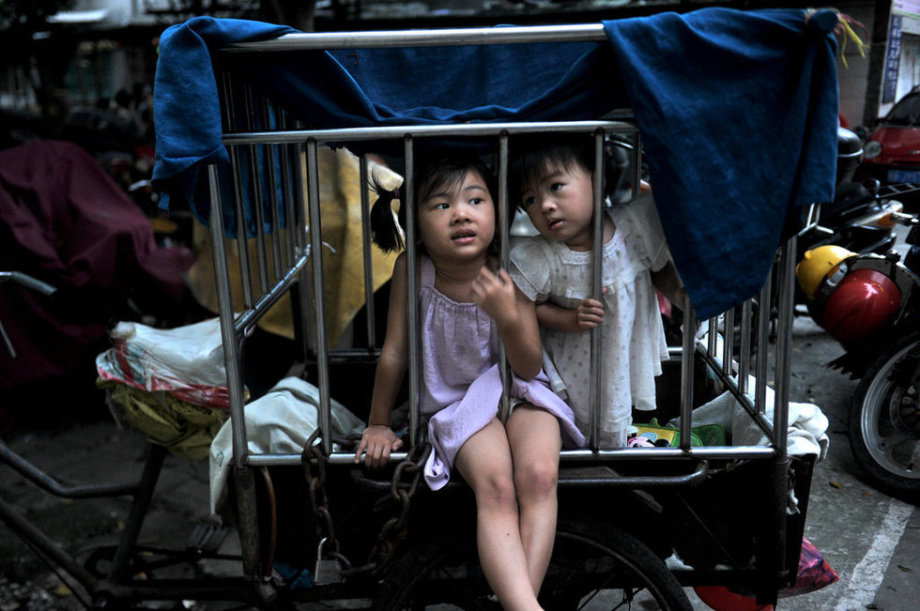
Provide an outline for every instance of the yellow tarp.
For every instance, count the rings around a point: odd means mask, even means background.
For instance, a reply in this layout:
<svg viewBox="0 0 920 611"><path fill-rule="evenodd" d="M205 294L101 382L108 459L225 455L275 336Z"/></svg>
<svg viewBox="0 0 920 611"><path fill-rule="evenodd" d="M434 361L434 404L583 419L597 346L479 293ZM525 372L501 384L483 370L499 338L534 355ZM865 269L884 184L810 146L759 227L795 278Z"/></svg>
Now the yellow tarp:
<svg viewBox="0 0 920 611"><path fill-rule="evenodd" d="M365 304L359 174L358 159L345 149L332 150L324 147L319 149L318 162L319 169L322 239L336 251L323 248L324 290L327 336L331 345L336 345L355 314ZM205 307L217 313L218 309L209 230L196 223L193 243L199 258L188 274L188 282L195 297ZM261 320L260 328L293 339L293 330L289 295L285 295ZM372 245L373 286L375 291L391 276L396 253L386 254ZM239 255L233 246L227 249L235 312L243 309ZM388 189L395 189L403 181L399 175L372 163L371 172L375 179ZM268 270L272 269L271 254L273 250L269 240L266 247L269 255ZM249 239L249 253L256 252L256 241Z"/></svg>

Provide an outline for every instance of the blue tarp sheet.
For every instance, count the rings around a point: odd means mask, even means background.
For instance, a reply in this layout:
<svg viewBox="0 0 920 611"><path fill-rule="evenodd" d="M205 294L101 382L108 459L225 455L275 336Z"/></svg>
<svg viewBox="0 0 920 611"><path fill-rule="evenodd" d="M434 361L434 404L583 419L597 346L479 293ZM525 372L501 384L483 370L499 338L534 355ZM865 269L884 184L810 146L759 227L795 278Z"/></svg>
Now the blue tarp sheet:
<svg viewBox="0 0 920 611"><path fill-rule="evenodd" d="M642 135L659 212L677 266L699 316L709 317L755 294L764 281L788 218L806 203L831 201L834 189L838 100L836 73L835 13L821 10L807 21L802 10L743 11L711 7L682 15L667 12L650 17L604 22L608 42L290 52L253 55L237 63L238 72L311 128L482 121L593 120L612 108L632 106ZM154 181L176 200L187 199L200 218L207 218L208 202L191 201L196 176L203 163L226 160L212 61L213 51L232 42L270 38L294 31L285 27L246 21L196 18L167 30L162 37L154 94L157 152Z"/></svg>

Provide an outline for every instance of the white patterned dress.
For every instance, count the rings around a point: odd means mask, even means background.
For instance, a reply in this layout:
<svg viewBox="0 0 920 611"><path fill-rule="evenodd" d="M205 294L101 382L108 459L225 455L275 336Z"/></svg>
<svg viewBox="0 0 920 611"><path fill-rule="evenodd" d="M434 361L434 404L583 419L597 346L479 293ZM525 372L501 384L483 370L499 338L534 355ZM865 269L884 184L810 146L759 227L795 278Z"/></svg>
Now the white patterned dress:
<svg viewBox="0 0 920 611"><path fill-rule="evenodd" d="M670 256L651 194L645 195L630 203L613 207L608 212L615 226L614 234L603 246L602 285L606 291L603 297L605 314L601 329L602 370L600 444L605 449L625 446L633 406L639 410L655 410L655 377L661 373L661 362L669 356L651 272L660 270L669 262ZM520 289L537 304L550 303L572 310L591 293L591 251L572 251L564 243L537 237L516 239L511 250L511 275ZM541 332L545 348L565 385L564 395L575 414L576 424L588 437L591 423L589 396L592 379L590 369L591 332L567 332L545 328Z"/></svg>

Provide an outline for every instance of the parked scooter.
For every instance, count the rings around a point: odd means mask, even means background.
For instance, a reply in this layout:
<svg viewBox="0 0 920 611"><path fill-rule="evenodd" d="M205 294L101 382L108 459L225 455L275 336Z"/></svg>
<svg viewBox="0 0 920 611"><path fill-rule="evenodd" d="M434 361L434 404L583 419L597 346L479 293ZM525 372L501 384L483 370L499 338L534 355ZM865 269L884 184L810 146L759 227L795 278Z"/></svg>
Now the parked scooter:
<svg viewBox="0 0 920 611"><path fill-rule="evenodd" d="M920 274L920 220L913 216L898 213L894 219L913 227L905 241L912 246L902 262L900 254L859 254L837 246L828 245L807 251L796 269L797 278L816 321L841 343L847 353L829 364L860 380L848 412L848 437L856 461L878 487L894 493L920 494Z"/></svg>
<svg viewBox="0 0 920 611"><path fill-rule="evenodd" d="M905 183L882 186L875 179L862 184L852 182L854 173L861 162L863 153L862 142L853 131L840 127L838 131L838 156L835 200L816 208L812 213L813 222L807 224L807 229L799 235L799 260L806 251L825 245L835 245L860 254L870 253L885 254L894 246L896 240L894 215L902 213L903 207L898 197L920 190L917 185Z"/></svg>

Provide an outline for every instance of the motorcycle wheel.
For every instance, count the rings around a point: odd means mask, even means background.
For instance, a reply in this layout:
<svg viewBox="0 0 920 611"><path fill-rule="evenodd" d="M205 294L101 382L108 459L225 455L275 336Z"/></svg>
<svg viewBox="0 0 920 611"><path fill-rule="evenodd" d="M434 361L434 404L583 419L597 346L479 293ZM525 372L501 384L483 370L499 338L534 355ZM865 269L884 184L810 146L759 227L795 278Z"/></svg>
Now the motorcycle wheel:
<svg viewBox="0 0 920 611"><path fill-rule="evenodd" d="M551 560L539 599L546 609L560 610L657 609L675 611L691 611L690 602L677 580L661 560L648 547L633 536L605 524L560 524ZM493 597L479 566L474 550L464 553L450 546L427 543L416 545L405 552L388 573L373 608L390 611L433 609L496 610L502 608Z"/></svg>
<svg viewBox="0 0 920 611"><path fill-rule="evenodd" d="M896 344L893 349L882 356L866 371L858 386L851 403L849 414L848 438L856 461L880 488L897 493L920 493L920 334L913 334Z"/></svg>

